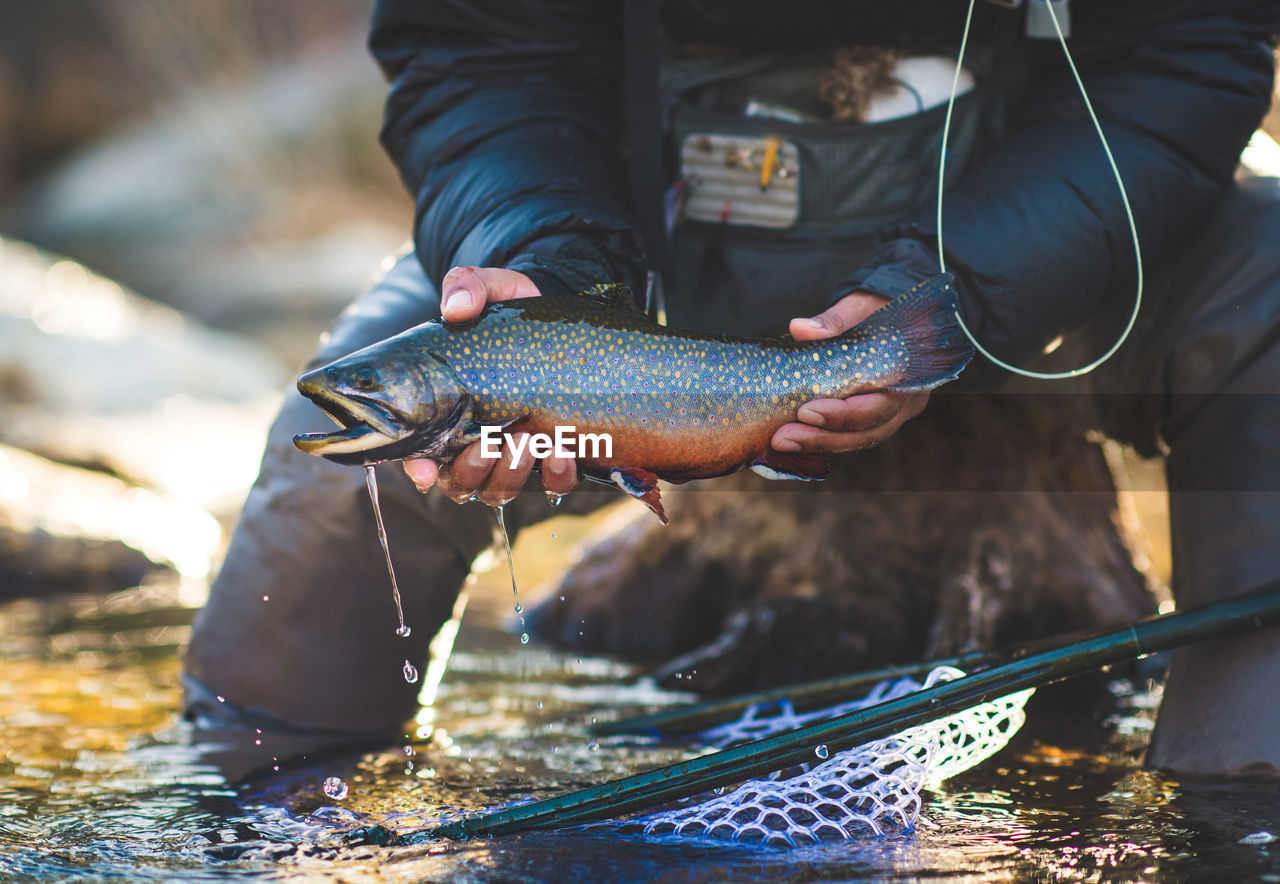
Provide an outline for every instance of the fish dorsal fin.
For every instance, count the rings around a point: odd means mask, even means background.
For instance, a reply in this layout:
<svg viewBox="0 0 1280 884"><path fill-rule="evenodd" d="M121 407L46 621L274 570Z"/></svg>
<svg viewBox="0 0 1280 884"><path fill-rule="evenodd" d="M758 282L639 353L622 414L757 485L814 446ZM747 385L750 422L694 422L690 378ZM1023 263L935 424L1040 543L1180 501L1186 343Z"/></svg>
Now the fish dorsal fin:
<svg viewBox="0 0 1280 884"><path fill-rule="evenodd" d="M581 291L578 296L595 301L603 305L618 309L639 312L629 287L621 283L601 283L589 287Z"/></svg>

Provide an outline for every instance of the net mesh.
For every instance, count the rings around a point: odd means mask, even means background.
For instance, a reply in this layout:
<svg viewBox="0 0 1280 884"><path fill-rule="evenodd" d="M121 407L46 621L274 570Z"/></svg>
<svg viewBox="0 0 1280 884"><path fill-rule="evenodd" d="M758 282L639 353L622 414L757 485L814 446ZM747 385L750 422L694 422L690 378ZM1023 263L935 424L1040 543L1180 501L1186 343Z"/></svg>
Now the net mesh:
<svg viewBox="0 0 1280 884"><path fill-rule="evenodd" d="M699 802L623 822L622 830L652 836L730 840L789 846L850 840L905 831L913 826L922 807L921 791L970 768L999 751L1025 722L1023 707L1034 690L1027 689L903 731L899 734L829 755L825 746L815 746L815 761L762 780L753 780ZM787 704L772 705L767 711L749 708L739 720L707 732L708 742L724 747L830 718L962 676L961 670L942 666L932 671L923 685L909 678L880 683L861 700L799 715Z"/></svg>

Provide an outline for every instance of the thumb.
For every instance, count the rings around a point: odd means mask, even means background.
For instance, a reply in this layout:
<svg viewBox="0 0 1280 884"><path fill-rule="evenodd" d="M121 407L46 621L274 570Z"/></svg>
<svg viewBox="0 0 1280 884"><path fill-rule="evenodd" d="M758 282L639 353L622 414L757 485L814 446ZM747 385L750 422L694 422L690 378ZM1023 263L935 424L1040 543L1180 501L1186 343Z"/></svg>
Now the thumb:
<svg viewBox="0 0 1280 884"><path fill-rule="evenodd" d="M789 326L790 333L795 340L800 341L818 340L828 338L836 335L845 329L840 327L840 318L833 307L813 317L792 319Z"/></svg>
<svg viewBox="0 0 1280 884"><path fill-rule="evenodd" d="M520 298L537 297L540 293L532 281L522 273L502 268L458 266L447 272L442 282L441 289L442 317L453 322L465 322L477 318L488 304Z"/></svg>
<svg viewBox="0 0 1280 884"><path fill-rule="evenodd" d="M813 317L793 319L790 324L790 332L793 338L798 341L820 340L841 334L854 327L890 300L882 296L866 292L855 292L842 298L826 310Z"/></svg>

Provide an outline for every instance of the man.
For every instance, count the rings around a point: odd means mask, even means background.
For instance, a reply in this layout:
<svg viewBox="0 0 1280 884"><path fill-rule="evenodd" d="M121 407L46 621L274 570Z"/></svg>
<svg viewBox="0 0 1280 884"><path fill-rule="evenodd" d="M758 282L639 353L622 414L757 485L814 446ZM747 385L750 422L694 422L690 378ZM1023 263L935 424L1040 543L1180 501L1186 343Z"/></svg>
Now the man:
<svg viewBox="0 0 1280 884"><path fill-rule="evenodd" d="M1280 18L1270 4L1251 2L1075 2L1070 4L1071 45L1133 203L1148 279L1146 306L1125 348L1090 379L1089 400L1104 430L1146 452L1168 451L1177 599L1184 604L1228 597L1280 575L1280 560L1268 541L1280 524L1280 310L1280 198L1273 180L1232 181L1239 153L1268 106L1273 74L1271 47ZM382 139L416 200L414 247L342 315L311 364L318 365L428 319L467 320L498 300L569 296L594 283L620 281L643 291L647 263L632 213L652 215L659 194L628 183L650 181L659 114L635 113L660 73L648 46L659 27L657 4L561 0L379 0L370 45L392 83ZM412 483L383 470L383 502L413 635L398 639L360 472L298 454L289 438L315 421L314 407L292 394L271 433L262 468L188 652L188 713L208 723L229 722L350 739L395 733L413 710L415 689L399 676L404 658L421 659L492 527L488 509L449 501L507 502L513 528L547 513L541 494L518 495L533 467L529 456L486 461L467 451L446 468L422 459L405 464ZM967 324L985 347L1018 365L1061 335L1102 352L1130 306L1136 282L1129 229L1114 180L1056 42L1035 38L1037 11L979 0L971 49L982 86L968 103L974 122L947 183L945 244ZM939 272L926 166L934 164L942 117L926 111L910 124L932 149L898 143L914 196L877 234L871 254L855 233L874 212L822 202L842 189L802 166L793 227L784 233L734 228L732 217L676 225L667 267L674 324L722 327L778 311L767 289L787 290L792 336L806 341L839 334L904 289ZM732 114L742 82L766 91L793 71L792 62L855 43L894 47L913 55L955 50L963 22L964 5L927 0L895 4L815 0L784 6L752 0L668 0L659 11L669 55L742 76L665 98L670 131ZM1272 631L1176 653L1149 763L1189 772L1280 771L1280 703L1259 703L1280 676L1280 644ZM772 439L777 450L843 453L880 443L926 406L927 394L875 394L806 404ZM549 457L541 466L546 489L565 494L578 482L573 462ZM971 387L998 385L1003 371L978 358L960 382ZM885 130L849 129L849 139L880 138ZM751 67L765 49L785 61ZM568 499L589 507L593 493L585 489ZM782 264L781 253L822 259ZM849 236L798 236L827 228Z"/></svg>

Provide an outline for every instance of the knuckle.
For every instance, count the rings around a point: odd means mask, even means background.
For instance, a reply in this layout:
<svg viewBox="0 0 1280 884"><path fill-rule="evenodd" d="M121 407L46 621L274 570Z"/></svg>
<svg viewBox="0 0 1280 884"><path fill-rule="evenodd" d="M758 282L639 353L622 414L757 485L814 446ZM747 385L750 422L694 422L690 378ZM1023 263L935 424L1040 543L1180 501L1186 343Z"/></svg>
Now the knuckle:
<svg viewBox="0 0 1280 884"><path fill-rule="evenodd" d="M474 274L474 268L467 266L456 266L449 269L444 276L443 280L445 284L458 284Z"/></svg>

